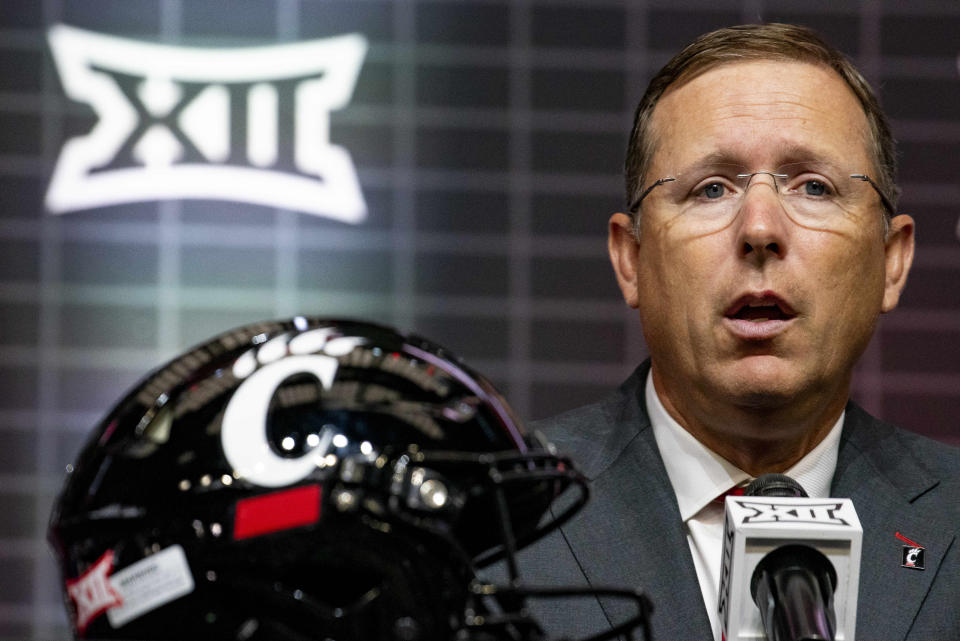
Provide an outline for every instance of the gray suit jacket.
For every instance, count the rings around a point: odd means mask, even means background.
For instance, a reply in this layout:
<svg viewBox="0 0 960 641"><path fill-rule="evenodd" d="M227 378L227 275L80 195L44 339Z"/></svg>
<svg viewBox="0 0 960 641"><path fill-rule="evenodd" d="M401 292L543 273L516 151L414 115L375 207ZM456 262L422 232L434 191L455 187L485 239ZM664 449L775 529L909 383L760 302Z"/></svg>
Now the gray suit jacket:
<svg viewBox="0 0 960 641"><path fill-rule="evenodd" d="M614 394L601 402L536 424L561 451L571 456L590 482L591 499L581 513L561 529L520 553L522 580L529 585L626 586L642 589L653 600L652 633L657 641L711 640L711 631L676 500L657 448L645 408L643 386L650 363L644 363ZM864 530L856 636L859 641L960 641L960 637L960 450L909 433L874 418L852 402L847 407L832 495L852 498ZM634 611L623 603L604 598L534 603L531 608L553 637L577 638L609 628L610 622L622 621ZM901 568L902 542L894 536L898 532L925 547L925 571Z"/></svg>

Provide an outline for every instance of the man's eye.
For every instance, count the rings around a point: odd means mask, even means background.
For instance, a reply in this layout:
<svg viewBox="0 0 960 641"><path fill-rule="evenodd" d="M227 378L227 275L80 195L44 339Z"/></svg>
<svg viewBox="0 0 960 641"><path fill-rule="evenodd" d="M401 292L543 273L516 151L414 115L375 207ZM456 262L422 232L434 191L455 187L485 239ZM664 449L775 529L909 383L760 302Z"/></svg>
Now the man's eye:
<svg viewBox="0 0 960 641"><path fill-rule="evenodd" d="M823 196L828 194L828 188L823 182L816 180L809 180L804 183L805 194L812 196Z"/></svg>
<svg viewBox="0 0 960 641"><path fill-rule="evenodd" d="M708 198L713 199L719 198L724 195L725 189L723 184L714 182L716 183L711 183L702 188L702 194Z"/></svg>

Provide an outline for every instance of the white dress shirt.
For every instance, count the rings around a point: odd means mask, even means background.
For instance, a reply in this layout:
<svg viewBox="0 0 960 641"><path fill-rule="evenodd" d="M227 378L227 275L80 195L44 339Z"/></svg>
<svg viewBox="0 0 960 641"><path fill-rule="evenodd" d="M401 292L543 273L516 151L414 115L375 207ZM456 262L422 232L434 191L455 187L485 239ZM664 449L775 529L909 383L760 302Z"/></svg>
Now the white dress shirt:
<svg viewBox="0 0 960 641"><path fill-rule="evenodd" d="M721 565L724 506L713 500L727 491L750 480L749 475L709 449L678 424L666 411L655 390L651 373L647 377L645 392L646 405L657 445L678 502L680 514L685 524L688 542L716 641L720 641L720 621L717 609ZM785 473L799 482L810 497L828 497L837 461L843 416L843 412L826 437L811 451Z"/></svg>

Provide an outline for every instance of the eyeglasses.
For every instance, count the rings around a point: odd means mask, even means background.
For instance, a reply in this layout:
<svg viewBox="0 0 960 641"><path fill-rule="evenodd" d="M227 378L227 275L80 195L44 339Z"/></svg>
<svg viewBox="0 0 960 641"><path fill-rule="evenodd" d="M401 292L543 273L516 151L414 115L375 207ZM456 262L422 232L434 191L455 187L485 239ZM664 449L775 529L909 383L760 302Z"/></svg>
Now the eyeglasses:
<svg viewBox="0 0 960 641"><path fill-rule="evenodd" d="M798 224L820 228L831 228L862 211L870 196L869 186L877 193L888 216L894 216L894 206L875 182L866 174L839 170L830 164L806 162L784 165L772 171L764 170L747 173L741 165L715 164L660 179L649 185L631 205L629 211L635 215L646 197L657 188L657 201L667 212L680 216L698 229L707 231L724 227L736 216L749 189L764 184L773 188L788 216Z"/></svg>

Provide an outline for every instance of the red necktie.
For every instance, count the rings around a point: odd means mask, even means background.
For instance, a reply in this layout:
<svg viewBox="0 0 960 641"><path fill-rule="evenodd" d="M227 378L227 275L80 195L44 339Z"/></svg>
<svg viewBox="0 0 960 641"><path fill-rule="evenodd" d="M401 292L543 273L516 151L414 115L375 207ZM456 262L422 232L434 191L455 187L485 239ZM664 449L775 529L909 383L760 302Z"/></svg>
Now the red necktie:
<svg viewBox="0 0 960 641"><path fill-rule="evenodd" d="M713 501L722 505L725 504L725 498L728 496L743 496L745 492L746 486L744 485L738 485L731 488L723 493L713 500Z"/></svg>

